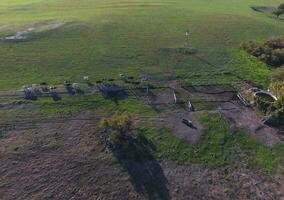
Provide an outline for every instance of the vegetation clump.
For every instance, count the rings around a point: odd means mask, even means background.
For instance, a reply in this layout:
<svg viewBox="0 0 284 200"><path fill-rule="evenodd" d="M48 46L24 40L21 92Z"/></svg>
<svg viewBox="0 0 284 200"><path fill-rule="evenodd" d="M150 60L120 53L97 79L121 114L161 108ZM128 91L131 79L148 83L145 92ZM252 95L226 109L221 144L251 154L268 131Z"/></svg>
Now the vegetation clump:
<svg viewBox="0 0 284 200"><path fill-rule="evenodd" d="M284 68L277 68L273 74L272 75L272 79L273 83L275 81L284 81Z"/></svg>
<svg viewBox="0 0 284 200"><path fill-rule="evenodd" d="M138 131L132 128L131 118L128 113L124 112L117 112L111 116L107 118L103 118L100 123L101 127L105 129L106 136L105 141L108 148L112 151L114 155L118 160L119 162L123 162L128 160L144 162L142 161L154 160L152 153L155 149L152 143L142 134Z"/></svg>
<svg viewBox="0 0 284 200"><path fill-rule="evenodd" d="M280 15L281 16L284 12L284 3L282 3L282 5L281 3L275 11L274 10L272 14L274 14L278 19Z"/></svg>
<svg viewBox="0 0 284 200"><path fill-rule="evenodd" d="M269 87L269 91L278 98L277 99L276 101L270 101L264 98L255 97L255 104L259 110L260 110L268 117L266 121L267 124L274 125L284 125L284 74L284 70L282 69L280 70L276 70L272 76L272 82Z"/></svg>
<svg viewBox="0 0 284 200"><path fill-rule="evenodd" d="M276 37L259 44L259 43L252 41L247 41L240 44L241 48L253 56L257 57L258 59L267 64L270 66L279 67L284 65L284 37Z"/></svg>
<svg viewBox="0 0 284 200"><path fill-rule="evenodd" d="M131 125L131 119L127 112L119 113L121 112L117 112L108 118L103 118L100 122L100 126L105 129L105 131L109 134L108 139L108 140L110 143L109 145L113 148L119 148L123 144L126 139L126 134L130 131Z"/></svg>
<svg viewBox="0 0 284 200"><path fill-rule="evenodd" d="M251 6L251 9L257 12L267 13L270 14L275 15L278 19L284 12L284 3L280 4L278 7L266 6Z"/></svg>

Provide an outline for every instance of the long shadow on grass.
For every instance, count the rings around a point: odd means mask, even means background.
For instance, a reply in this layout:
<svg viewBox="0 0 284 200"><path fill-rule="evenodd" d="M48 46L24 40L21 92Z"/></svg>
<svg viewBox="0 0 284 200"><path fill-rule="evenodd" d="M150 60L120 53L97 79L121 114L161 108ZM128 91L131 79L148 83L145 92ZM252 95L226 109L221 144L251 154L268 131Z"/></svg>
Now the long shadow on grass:
<svg viewBox="0 0 284 200"><path fill-rule="evenodd" d="M130 137L125 138L125 143L117 150L113 150L113 154L118 160L121 166L127 171L130 176L130 180L138 193L141 193L149 199L161 199L165 200L169 199L169 193L167 185L167 180L160 165L153 155L152 152L155 148L153 144L148 141L144 136L140 136L136 138L128 136Z"/></svg>

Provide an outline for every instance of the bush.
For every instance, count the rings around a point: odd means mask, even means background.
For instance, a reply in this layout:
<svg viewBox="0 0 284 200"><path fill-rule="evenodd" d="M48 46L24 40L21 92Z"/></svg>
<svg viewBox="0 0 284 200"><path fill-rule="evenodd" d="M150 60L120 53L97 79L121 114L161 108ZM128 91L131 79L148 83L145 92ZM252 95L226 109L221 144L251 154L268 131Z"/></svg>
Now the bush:
<svg viewBox="0 0 284 200"><path fill-rule="evenodd" d="M279 37L277 38L273 38L269 40L259 44L253 41L249 41L241 43L240 47L247 52L253 56L257 57L258 59L267 64L273 66L280 66L284 64L284 37Z"/></svg>
<svg viewBox="0 0 284 200"><path fill-rule="evenodd" d="M271 113L270 117L266 120L266 124L268 124L274 126L283 126L284 124L284 107L280 107L282 108L276 110L275 112Z"/></svg>
<svg viewBox="0 0 284 200"><path fill-rule="evenodd" d="M274 94L277 98L282 99L284 99L284 81L275 81L277 82L273 82L270 86L269 88L272 94Z"/></svg>
<svg viewBox="0 0 284 200"><path fill-rule="evenodd" d="M273 103L274 102L267 101L259 97L254 97L254 105L261 111L266 115L270 115L271 113L275 111L275 109Z"/></svg>
<svg viewBox="0 0 284 200"><path fill-rule="evenodd" d="M278 9L276 10L271 14L273 14L277 16L277 18L284 13L284 10Z"/></svg>
<svg viewBox="0 0 284 200"><path fill-rule="evenodd" d="M284 10L284 3L283 3L278 6L278 10Z"/></svg>
<svg viewBox="0 0 284 200"><path fill-rule="evenodd" d="M105 129L105 130L109 135L108 134L108 139L110 142L112 147L116 148L121 146L126 140L126 133L130 131L131 127L131 119L129 115L125 112L121 113L120 112L116 112L116 113L108 118L103 118L100 122L100 126Z"/></svg>
<svg viewBox="0 0 284 200"><path fill-rule="evenodd" d="M255 101L254 101L257 108L263 112L268 118L265 123L269 125L277 126L282 125L284 125L284 82L282 81L275 81L277 82L273 82L270 86L271 93L277 96L278 100L274 102L265 101L263 98L255 97Z"/></svg>
<svg viewBox="0 0 284 200"><path fill-rule="evenodd" d="M284 3L282 4L280 4L275 11L274 11L271 13L277 16L277 18L284 13Z"/></svg>
<svg viewBox="0 0 284 200"><path fill-rule="evenodd" d="M272 80L273 82L280 81L284 81L284 68L279 68L275 70L272 76Z"/></svg>
<svg viewBox="0 0 284 200"><path fill-rule="evenodd" d="M115 114L108 118L103 118L100 123L101 127L103 127L107 129L110 129L114 131L121 132L121 133L126 132L129 130L130 130L131 125L131 121L130 117L126 112L120 113L121 112L116 112Z"/></svg>

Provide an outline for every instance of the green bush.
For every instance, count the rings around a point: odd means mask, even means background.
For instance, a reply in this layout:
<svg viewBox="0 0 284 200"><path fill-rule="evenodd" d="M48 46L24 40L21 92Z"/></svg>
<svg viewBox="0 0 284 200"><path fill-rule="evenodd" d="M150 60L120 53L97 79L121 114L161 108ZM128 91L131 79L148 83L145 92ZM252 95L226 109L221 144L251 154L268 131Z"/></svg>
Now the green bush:
<svg viewBox="0 0 284 200"><path fill-rule="evenodd" d="M100 126L105 129L105 131L109 134L108 138L110 141L110 142L114 148L120 147L126 140L126 133L130 131L131 127L131 119L127 112L119 113L121 112L116 112L115 114L107 118L103 118L100 122Z"/></svg>
<svg viewBox="0 0 284 200"><path fill-rule="evenodd" d="M272 94L274 94L276 97L280 99L284 99L284 81L276 81L272 83L271 84L269 88Z"/></svg>
<svg viewBox="0 0 284 200"><path fill-rule="evenodd" d="M278 81L284 81L284 68L277 68L272 75L272 81L275 81L273 82Z"/></svg>
<svg viewBox="0 0 284 200"><path fill-rule="evenodd" d="M284 3L283 3L278 6L278 10L284 10Z"/></svg>
<svg viewBox="0 0 284 200"><path fill-rule="evenodd" d="M278 10L275 10L272 14L276 15L277 17L277 18L284 13L284 10L280 9L276 9Z"/></svg>
<svg viewBox="0 0 284 200"><path fill-rule="evenodd" d="M273 102L267 101L262 98L258 97L254 97L254 104L258 109L259 110L265 114L265 115L269 115L276 110L275 109Z"/></svg>
<svg viewBox="0 0 284 200"><path fill-rule="evenodd" d="M263 62L271 66L275 66L278 67L284 64L284 37L277 37L279 38L274 38L259 44L253 41L249 41L241 43L240 47L251 55L256 57Z"/></svg>

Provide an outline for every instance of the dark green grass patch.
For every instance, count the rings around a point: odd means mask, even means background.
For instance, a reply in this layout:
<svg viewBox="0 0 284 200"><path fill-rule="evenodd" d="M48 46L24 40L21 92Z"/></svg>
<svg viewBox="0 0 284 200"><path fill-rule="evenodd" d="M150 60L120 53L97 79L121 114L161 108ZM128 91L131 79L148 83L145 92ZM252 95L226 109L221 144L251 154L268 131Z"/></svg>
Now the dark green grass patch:
<svg viewBox="0 0 284 200"><path fill-rule="evenodd" d="M190 162L193 154L192 147L187 143L186 142L175 137L170 130L163 128L159 129L155 127L149 127L148 124L146 129L146 127L142 127L138 128L138 132L139 134L143 134L147 140L151 141L155 146L155 154L158 158L162 159L166 159L173 160L179 162Z"/></svg>
<svg viewBox="0 0 284 200"><path fill-rule="evenodd" d="M104 112L124 111L135 114L142 114L146 116L153 116L157 114L159 110L153 110L150 106L143 104L143 102L130 98L114 101L110 99L106 99L100 95L94 96L64 96L61 101L54 102L51 98L46 97L42 97L37 100L39 101L29 101L21 99L11 101L9 107L12 108L2 109L0 112L1 113L0 117L1 123L16 121L21 121L22 119L39 120L54 117L67 117L88 109L94 110L99 109L104 109Z"/></svg>
<svg viewBox="0 0 284 200"><path fill-rule="evenodd" d="M205 130L198 143L195 150L196 154L195 155L195 160L203 163L210 166L224 166L228 164L232 145L233 137L230 133L228 127L222 119L218 114L214 114L206 115L200 114L198 118L199 118L200 122L205 126Z"/></svg>
<svg viewBox="0 0 284 200"><path fill-rule="evenodd" d="M252 167L260 168L264 173L269 174L275 174L279 168L279 165L282 164L284 153L284 144L278 144L272 148L269 148L259 141L252 138L248 136L248 134L244 132L242 132L236 135L236 139L240 145L240 148L247 154L243 159L248 161Z"/></svg>
<svg viewBox="0 0 284 200"><path fill-rule="evenodd" d="M229 134L228 128L219 116L214 114L215 115L200 115L199 117L205 127L205 130L196 147L193 147L186 142L182 140L177 138L167 129L163 128L164 129L152 128L153 129L146 128L142 128L138 129L140 132L142 134L156 146L156 153L159 158L170 159L179 162L188 162L201 163L208 166L215 167L224 166L229 163L229 157L231 150L232 135Z"/></svg>

